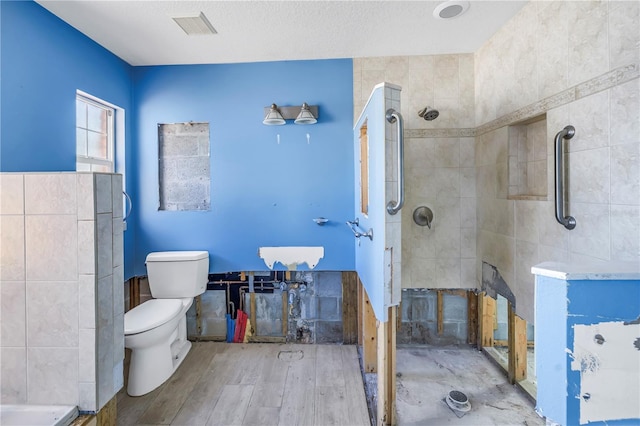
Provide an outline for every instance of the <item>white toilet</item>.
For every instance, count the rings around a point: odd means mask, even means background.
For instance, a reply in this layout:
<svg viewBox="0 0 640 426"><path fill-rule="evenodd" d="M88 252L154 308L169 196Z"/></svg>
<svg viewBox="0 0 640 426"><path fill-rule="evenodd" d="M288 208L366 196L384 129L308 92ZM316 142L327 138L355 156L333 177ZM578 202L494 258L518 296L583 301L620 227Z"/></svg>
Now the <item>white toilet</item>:
<svg viewBox="0 0 640 426"><path fill-rule="evenodd" d="M151 252L146 259L146 264L150 290L153 298L128 311L124 316L125 347L132 349L128 378L127 393L132 396L140 396L152 391L166 381L180 365L191 348L191 342L187 341L186 326L186 313L193 302L194 297L203 293L208 283L209 255L206 251Z"/></svg>

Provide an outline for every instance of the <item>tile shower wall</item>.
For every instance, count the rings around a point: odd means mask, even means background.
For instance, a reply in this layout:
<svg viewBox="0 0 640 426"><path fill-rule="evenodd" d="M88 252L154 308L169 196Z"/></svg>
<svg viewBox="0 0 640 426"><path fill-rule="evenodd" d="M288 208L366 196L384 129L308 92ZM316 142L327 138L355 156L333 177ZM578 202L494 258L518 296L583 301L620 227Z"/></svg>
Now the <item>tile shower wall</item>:
<svg viewBox="0 0 640 426"><path fill-rule="evenodd" d="M374 85L384 81L402 86L401 109L405 122L405 189L406 201L402 211L402 288L475 288L476 215L474 155L474 59L472 54L399 57L354 58L354 110L358 117ZM416 225L412 219L413 210L422 205L430 207L434 213L432 229ZM428 105L439 110L440 115L435 121L426 121L418 116L418 111Z"/></svg>
<svg viewBox="0 0 640 426"><path fill-rule="evenodd" d="M401 98L401 110L405 123L405 131L423 129L427 131L434 129L454 129L474 127L474 58L472 54L434 55L355 58L353 62L354 84L354 122L359 117L375 85L385 81L402 87ZM426 106L430 106L440 110L440 115L436 120L426 121L417 115L418 111Z"/></svg>
<svg viewBox="0 0 640 426"><path fill-rule="evenodd" d="M638 79L640 64L639 3L619 1L605 2L558 2L531 2L475 53L476 121L477 128L476 153L478 210L477 270L479 274L482 260L495 265L516 296L518 315L530 322L534 321L534 279L530 272L531 266L546 260L585 262L615 260L640 261L640 83ZM508 125L547 112L547 194L547 201L507 199ZM555 221L553 199L553 138L567 123L576 127L576 136L568 142L568 213L576 218L577 226L570 232Z"/></svg>
<svg viewBox="0 0 640 426"><path fill-rule="evenodd" d="M0 242L1 252L0 271L2 339L0 343L1 357L1 398L3 403L20 404L62 404L77 405L80 410L95 412L113 397L123 384L122 367L124 351L123 326L124 311L123 304L122 179L121 175L80 173L2 173L0 177Z"/></svg>

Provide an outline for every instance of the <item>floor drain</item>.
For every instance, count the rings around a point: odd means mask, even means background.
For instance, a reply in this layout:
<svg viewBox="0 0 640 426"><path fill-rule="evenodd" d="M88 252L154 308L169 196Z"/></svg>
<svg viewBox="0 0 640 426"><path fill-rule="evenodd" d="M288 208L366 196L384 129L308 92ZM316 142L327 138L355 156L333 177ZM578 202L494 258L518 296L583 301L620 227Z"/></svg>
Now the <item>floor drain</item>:
<svg viewBox="0 0 640 426"><path fill-rule="evenodd" d="M470 402L465 394L457 390L453 390L445 397L444 401L455 414L459 418L465 415L471 408Z"/></svg>

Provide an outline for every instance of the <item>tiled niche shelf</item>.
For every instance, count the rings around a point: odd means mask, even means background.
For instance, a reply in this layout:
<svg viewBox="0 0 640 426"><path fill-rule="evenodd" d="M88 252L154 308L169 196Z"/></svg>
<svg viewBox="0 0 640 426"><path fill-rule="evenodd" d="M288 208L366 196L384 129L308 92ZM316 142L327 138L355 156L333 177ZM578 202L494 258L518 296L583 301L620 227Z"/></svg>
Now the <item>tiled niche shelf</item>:
<svg viewBox="0 0 640 426"><path fill-rule="evenodd" d="M546 113L525 121L509 126L508 169L509 180L508 199L525 200L547 200L547 128Z"/></svg>

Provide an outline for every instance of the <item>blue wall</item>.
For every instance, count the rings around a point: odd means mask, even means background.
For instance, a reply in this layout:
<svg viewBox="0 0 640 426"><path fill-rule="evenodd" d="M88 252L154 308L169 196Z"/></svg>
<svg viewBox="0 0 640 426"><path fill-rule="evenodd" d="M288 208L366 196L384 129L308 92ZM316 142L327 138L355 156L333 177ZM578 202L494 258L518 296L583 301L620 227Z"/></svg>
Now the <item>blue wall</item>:
<svg viewBox="0 0 640 426"><path fill-rule="evenodd" d="M1 171L75 171L75 106L76 88L128 110L131 106L131 77L132 67L50 13L33 1L2 1L0 5L1 11L1 42L0 49L2 69L1 94L1 134L2 140L0 166ZM130 122L125 136L130 139Z"/></svg>
<svg viewBox="0 0 640 426"><path fill-rule="evenodd" d="M267 269L256 253L263 246L325 246L325 255L315 270L354 270L354 239L344 222L353 216L354 178L352 128L353 113L352 60L304 61L214 65L137 67L134 71L136 139L137 143L136 168L138 197L134 201L138 233L136 244L136 274L144 274L144 256L151 251L166 250L204 249L211 253L210 270L214 272ZM158 211L158 123L210 122L211 162L211 212ZM262 124L264 107L274 103L284 106L299 105L303 102L320 106L318 124L307 126L296 125L289 121L283 126L266 126ZM320 215L331 221L321 228L311 220Z"/></svg>
<svg viewBox="0 0 640 426"><path fill-rule="evenodd" d="M203 249L211 252L211 272L267 269L256 253L261 246L301 245L325 246L325 256L315 268L321 270L354 270L354 241L344 222L353 216L352 60L333 60L217 65L132 67L32 1L13 2L1 1L1 96L0 171L75 171L75 93L79 89L126 109L126 188L133 200L133 210L125 236L125 278L145 274L144 259L148 252L160 250ZM211 212L158 212L158 191L157 123L205 121L211 125ZM271 127L262 125L263 107L274 102L281 105L297 105L306 102L320 106L319 124L308 126L288 125ZM331 220L324 228L316 225L312 220L320 215Z"/></svg>
<svg viewBox="0 0 640 426"><path fill-rule="evenodd" d="M0 1L0 54L1 66L0 101L0 172L75 171L76 150L75 135L75 107L76 89L81 90L130 111L132 107L132 67L49 12L33 1ZM132 276L133 266L133 244L136 230L131 227L125 232L125 278ZM133 123L127 115L125 134L127 162L131 163ZM132 176L127 175L127 189L131 188Z"/></svg>

